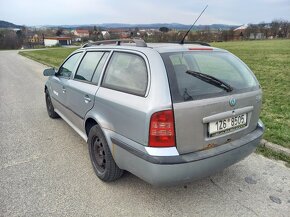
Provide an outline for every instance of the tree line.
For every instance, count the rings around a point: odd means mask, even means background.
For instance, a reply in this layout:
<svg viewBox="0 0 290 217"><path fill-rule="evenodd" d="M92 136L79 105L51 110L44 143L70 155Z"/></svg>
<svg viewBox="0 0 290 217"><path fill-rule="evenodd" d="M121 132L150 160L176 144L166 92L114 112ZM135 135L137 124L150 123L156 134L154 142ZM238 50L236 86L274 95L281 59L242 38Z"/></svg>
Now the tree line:
<svg viewBox="0 0 290 217"><path fill-rule="evenodd" d="M187 41L197 41L214 42L223 41L242 40L246 40L255 39L258 33L263 37L259 39L289 38L290 38L290 22L286 20L278 19L280 20L274 20L270 23L262 22L258 24L248 24L246 28L242 30L235 30L234 28L227 30L211 29L208 27L206 27L202 30L195 31L193 30L188 34ZM165 27L162 27L159 29L162 34L153 36L148 38L149 41L154 42L180 41L185 33L187 31L177 31L171 30Z"/></svg>
<svg viewBox="0 0 290 217"><path fill-rule="evenodd" d="M243 40L256 39L252 37L258 34L263 35L262 39L283 38L290 38L290 21L279 19L278 20L274 20L270 23L262 22L258 24L250 24L242 31L236 31L232 29L227 30L213 29L206 27L202 30L193 30L188 34L187 41L202 41L209 42L220 41ZM15 31L10 29L0 29L0 49L18 49L24 46L31 47L31 42L27 39L34 34L38 34L42 39L44 36L59 36L65 34L73 37L72 33L68 31L65 32L63 29L48 29L44 30L34 29L33 30L23 27L20 29ZM167 27L160 27L160 29L153 32L155 34L147 34L143 32L141 33L138 28L134 28L127 37L140 37L149 42L176 42L181 40L187 30L180 30L182 31L168 29ZM106 39L101 33L103 29L95 27L90 30L90 37L83 40L90 40L94 41ZM111 39L119 36L111 34Z"/></svg>
<svg viewBox="0 0 290 217"><path fill-rule="evenodd" d="M286 20L281 19L279 20L274 20L270 23L260 22L262 23L256 24L249 24L249 25L245 32L246 33L246 37L249 37L251 33L255 33L253 34L259 33L263 33L266 37L267 38L271 36L275 38L285 38L289 37L290 31L290 22Z"/></svg>

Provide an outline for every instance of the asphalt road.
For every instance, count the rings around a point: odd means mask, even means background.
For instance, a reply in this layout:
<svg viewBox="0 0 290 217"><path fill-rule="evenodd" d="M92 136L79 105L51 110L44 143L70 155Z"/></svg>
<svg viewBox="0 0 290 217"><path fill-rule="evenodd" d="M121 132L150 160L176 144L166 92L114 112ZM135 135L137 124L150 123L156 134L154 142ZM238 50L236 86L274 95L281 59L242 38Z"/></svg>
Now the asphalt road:
<svg viewBox="0 0 290 217"><path fill-rule="evenodd" d="M50 119L46 112L43 89L45 80L41 73L45 66L18 55L16 51L0 51L0 216L224 216L290 216L290 170L281 162L277 162L256 154L253 154L241 162L215 175L187 185L167 188L155 188L127 172L119 181L108 184L102 182L95 176L90 162L86 143L62 119L54 120Z"/></svg>

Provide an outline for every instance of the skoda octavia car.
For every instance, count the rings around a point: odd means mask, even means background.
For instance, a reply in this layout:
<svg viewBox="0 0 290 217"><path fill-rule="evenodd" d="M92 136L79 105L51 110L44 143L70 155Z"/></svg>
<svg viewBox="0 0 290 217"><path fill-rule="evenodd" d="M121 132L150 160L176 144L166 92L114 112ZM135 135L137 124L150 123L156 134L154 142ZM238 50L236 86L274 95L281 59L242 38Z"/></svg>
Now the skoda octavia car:
<svg viewBox="0 0 290 217"><path fill-rule="evenodd" d="M198 44L186 44L158 43L147 44L141 40L117 40L113 41L104 41L86 45L72 53L64 62L57 71L53 69L46 69L43 74L49 77L45 85L45 95L48 114L51 118L61 117L87 142L93 168L97 176L102 180L107 182L115 180L121 177L124 170L128 171L153 185L169 185L188 182L207 176L223 169L243 159L253 152L258 144L264 131L264 127L259 118L262 100L262 90L257 80L251 71L239 58L224 50Z"/></svg>

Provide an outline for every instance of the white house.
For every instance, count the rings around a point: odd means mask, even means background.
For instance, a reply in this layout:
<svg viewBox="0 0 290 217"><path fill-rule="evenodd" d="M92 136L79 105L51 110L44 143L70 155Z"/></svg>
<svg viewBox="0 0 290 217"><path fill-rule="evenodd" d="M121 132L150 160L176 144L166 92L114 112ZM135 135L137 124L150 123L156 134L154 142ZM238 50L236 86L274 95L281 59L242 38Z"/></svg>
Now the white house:
<svg viewBox="0 0 290 217"><path fill-rule="evenodd" d="M50 46L54 46L59 44L60 45L71 45L71 38L69 37L45 37L44 40L44 45L49 47Z"/></svg>
<svg viewBox="0 0 290 217"><path fill-rule="evenodd" d="M73 31L74 35L82 38L85 37L89 37L89 32L90 31L86 30L77 29Z"/></svg>
<svg viewBox="0 0 290 217"><path fill-rule="evenodd" d="M101 33L104 39L106 40L110 39L110 33L107 31L101 31Z"/></svg>

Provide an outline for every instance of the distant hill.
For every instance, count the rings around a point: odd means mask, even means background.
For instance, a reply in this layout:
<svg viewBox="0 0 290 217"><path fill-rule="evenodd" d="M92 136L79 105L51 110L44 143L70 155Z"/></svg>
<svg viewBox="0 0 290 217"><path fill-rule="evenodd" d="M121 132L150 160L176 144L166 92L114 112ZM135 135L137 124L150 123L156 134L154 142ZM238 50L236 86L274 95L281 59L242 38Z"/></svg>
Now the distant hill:
<svg viewBox="0 0 290 217"><path fill-rule="evenodd" d="M14 24L9 22L0 20L0 28L21 28L24 26Z"/></svg>
<svg viewBox="0 0 290 217"><path fill-rule="evenodd" d="M109 23L107 24L103 24L99 25L102 27L109 28L127 28L125 27L132 28L136 28L134 27L149 29L158 29L161 27L166 27L170 29L187 30L192 26L190 25L188 25L176 23L163 23L143 24L123 24L113 23ZM213 29L216 30L220 29L223 30L229 30L229 29L238 27L239 26L220 24L212 24L210 25L198 25L193 28L196 30L201 30L207 28Z"/></svg>
<svg viewBox="0 0 290 217"><path fill-rule="evenodd" d="M188 25L176 23L162 23L142 24L136 24L116 23L106 23L102 24L95 24L75 25L45 25L40 27L53 28L59 28L70 29L83 28L83 29L87 28L91 28L94 26L100 27L106 29L120 29L133 28L154 29L158 29L161 27L166 27L170 29L184 30L188 30L189 29L191 25ZM236 28L239 26L235 25L217 24L213 24L209 25L198 25L193 28L196 30L202 30L208 28L209 28L213 30L228 30L232 28Z"/></svg>

